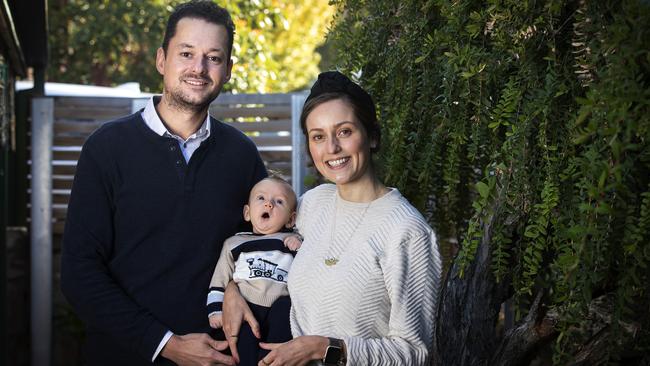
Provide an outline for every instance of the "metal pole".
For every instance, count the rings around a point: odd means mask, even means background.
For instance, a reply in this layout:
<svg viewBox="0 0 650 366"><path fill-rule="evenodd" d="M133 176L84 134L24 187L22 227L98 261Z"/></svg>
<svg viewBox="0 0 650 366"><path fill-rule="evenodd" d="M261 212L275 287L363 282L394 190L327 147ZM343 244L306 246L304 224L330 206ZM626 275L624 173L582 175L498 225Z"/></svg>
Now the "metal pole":
<svg viewBox="0 0 650 366"><path fill-rule="evenodd" d="M34 98L32 104L31 149L32 153L31 164L31 277L31 366L46 366L51 364L52 312L52 169L51 165L53 137L53 98Z"/></svg>
<svg viewBox="0 0 650 366"><path fill-rule="evenodd" d="M292 138L292 186L297 196L301 196L304 192L305 165L305 157L304 138L300 124L300 115L307 96L304 94L292 94L291 98Z"/></svg>

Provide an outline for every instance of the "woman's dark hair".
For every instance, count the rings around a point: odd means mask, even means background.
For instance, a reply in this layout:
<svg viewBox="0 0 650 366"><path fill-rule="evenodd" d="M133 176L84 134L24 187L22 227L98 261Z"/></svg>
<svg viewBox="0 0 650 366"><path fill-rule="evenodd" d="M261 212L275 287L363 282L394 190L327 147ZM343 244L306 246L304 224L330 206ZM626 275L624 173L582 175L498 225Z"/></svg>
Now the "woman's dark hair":
<svg viewBox="0 0 650 366"><path fill-rule="evenodd" d="M318 106L329 101L339 99L344 101L350 105L356 118L360 121L366 132L370 140L375 142L375 146L370 149L373 154L379 150L381 137L381 130L377 119L375 106L370 95L358 85L342 74L336 71L331 71L319 74L318 79L312 87L311 92L304 104L300 118L301 127L307 141L308 141L308 133L306 125L306 120L309 114Z"/></svg>
<svg viewBox="0 0 650 366"><path fill-rule="evenodd" d="M225 26L228 36L228 50L227 57L230 58L232 50L234 38L235 27L229 12L211 1L194 0L183 4L176 7L168 20L162 44L162 47L166 55L170 40L175 35L178 22L184 18L191 18L203 20L209 23Z"/></svg>

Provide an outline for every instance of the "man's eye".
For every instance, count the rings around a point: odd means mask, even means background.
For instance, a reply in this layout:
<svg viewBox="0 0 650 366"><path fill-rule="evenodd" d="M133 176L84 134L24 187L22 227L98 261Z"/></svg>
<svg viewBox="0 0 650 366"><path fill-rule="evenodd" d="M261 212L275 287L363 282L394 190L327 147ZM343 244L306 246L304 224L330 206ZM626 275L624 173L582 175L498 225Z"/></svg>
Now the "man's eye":
<svg viewBox="0 0 650 366"><path fill-rule="evenodd" d="M221 63L221 58L216 56L211 56L207 58L209 59L208 60L213 63L217 64Z"/></svg>
<svg viewBox="0 0 650 366"><path fill-rule="evenodd" d="M191 56L192 55L188 52L182 52L181 51L180 56L186 58Z"/></svg>

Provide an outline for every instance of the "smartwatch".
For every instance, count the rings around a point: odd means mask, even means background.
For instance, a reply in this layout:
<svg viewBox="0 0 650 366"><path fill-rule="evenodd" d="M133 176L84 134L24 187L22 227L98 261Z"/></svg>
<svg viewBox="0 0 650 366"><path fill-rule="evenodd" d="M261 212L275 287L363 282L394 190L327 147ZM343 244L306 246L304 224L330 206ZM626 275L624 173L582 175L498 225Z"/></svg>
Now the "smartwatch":
<svg viewBox="0 0 650 366"><path fill-rule="evenodd" d="M329 338L329 343L325 355L322 361L324 365L340 366L345 365L345 358L344 351L343 346L344 348L343 340L334 338Z"/></svg>

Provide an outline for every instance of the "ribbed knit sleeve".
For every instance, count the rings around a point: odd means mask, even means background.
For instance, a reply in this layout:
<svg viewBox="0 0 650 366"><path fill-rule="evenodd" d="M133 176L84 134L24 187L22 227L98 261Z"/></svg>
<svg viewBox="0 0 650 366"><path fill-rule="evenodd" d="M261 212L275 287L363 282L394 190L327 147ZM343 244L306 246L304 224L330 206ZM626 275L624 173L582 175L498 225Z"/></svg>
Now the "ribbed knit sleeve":
<svg viewBox="0 0 650 366"><path fill-rule="evenodd" d="M387 251L380 261L391 306L388 325L388 332L384 337L378 338L347 337L343 339L348 347L348 365L424 365L428 363L433 339L435 312L438 290L438 281L434 280L440 278L441 266L433 231L409 239L397 246L388 246Z"/></svg>
<svg viewBox="0 0 650 366"><path fill-rule="evenodd" d="M229 243L230 239L223 244L220 256L213 274L209 287L207 301L208 316L215 314L221 314L222 311L225 289L232 278L235 267L235 265Z"/></svg>

